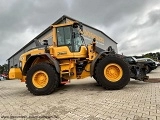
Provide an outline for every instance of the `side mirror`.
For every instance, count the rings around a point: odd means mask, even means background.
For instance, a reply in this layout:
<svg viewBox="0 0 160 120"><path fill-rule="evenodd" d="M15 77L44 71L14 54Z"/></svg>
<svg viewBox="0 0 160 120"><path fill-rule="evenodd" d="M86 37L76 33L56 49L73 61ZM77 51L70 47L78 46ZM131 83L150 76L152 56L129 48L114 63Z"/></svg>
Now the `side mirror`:
<svg viewBox="0 0 160 120"><path fill-rule="evenodd" d="M80 28L83 33L83 26L81 22L80 27Z"/></svg>
<svg viewBox="0 0 160 120"><path fill-rule="evenodd" d="M79 23L78 25L78 23L74 23L73 26L73 28L78 28Z"/></svg>
<svg viewBox="0 0 160 120"><path fill-rule="evenodd" d="M96 40L97 39L93 38L93 42L96 42Z"/></svg>
<svg viewBox="0 0 160 120"><path fill-rule="evenodd" d="M113 51L113 50L112 46L109 46L107 50L110 52Z"/></svg>
<svg viewBox="0 0 160 120"><path fill-rule="evenodd" d="M96 47L96 39L94 37L92 42L93 46L93 50L95 51Z"/></svg>
<svg viewBox="0 0 160 120"><path fill-rule="evenodd" d="M43 40L43 45L48 45L48 40Z"/></svg>
<svg viewBox="0 0 160 120"><path fill-rule="evenodd" d="M74 23L73 26L73 28L78 28L79 27L81 31L83 31L83 27L82 23Z"/></svg>

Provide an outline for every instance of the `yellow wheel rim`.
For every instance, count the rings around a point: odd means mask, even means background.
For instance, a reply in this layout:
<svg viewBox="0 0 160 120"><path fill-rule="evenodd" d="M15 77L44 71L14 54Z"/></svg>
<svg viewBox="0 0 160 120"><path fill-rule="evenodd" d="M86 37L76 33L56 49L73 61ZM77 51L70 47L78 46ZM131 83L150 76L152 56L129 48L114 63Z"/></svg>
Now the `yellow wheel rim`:
<svg viewBox="0 0 160 120"><path fill-rule="evenodd" d="M48 83L49 78L48 77L47 73L43 71L39 71L35 72L32 78L32 82L35 87L40 88L44 88Z"/></svg>
<svg viewBox="0 0 160 120"><path fill-rule="evenodd" d="M116 82L120 80L122 78L123 72L122 68L117 64L111 63L113 64L108 64L104 69L104 74L106 78L107 79L112 82Z"/></svg>

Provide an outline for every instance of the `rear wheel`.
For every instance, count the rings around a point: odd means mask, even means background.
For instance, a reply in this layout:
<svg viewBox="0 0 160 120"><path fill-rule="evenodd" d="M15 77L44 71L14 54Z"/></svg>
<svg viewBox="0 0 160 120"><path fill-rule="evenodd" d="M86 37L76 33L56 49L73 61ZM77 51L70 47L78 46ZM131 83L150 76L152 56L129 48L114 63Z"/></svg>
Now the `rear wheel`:
<svg viewBox="0 0 160 120"><path fill-rule="evenodd" d="M129 69L127 63L120 58L115 56L107 56L103 58L97 63L95 70L95 75L98 83L104 87L106 89L114 90L121 89L127 85L130 80L130 76Z"/></svg>
<svg viewBox="0 0 160 120"><path fill-rule="evenodd" d="M35 95L45 95L50 94L55 91L58 86L59 80L58 74L55 69L53 65L52 67L50 64L45 63L41 63L39 64L38 64L32 67L27 73L26 81L26 85L29 91Z"/></svg>

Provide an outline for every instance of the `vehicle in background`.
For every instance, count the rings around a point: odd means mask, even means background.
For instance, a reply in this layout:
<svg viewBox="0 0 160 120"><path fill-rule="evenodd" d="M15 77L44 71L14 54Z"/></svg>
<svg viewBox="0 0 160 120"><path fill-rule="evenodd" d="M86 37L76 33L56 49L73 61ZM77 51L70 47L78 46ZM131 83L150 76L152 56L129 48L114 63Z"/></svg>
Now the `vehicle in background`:
<svg viewBox="0 0 160 120"><path fill-rule="evenodd" d="M156 63L157 67L160 66L160 62L156 61L155 61L151 59L153 61Z"/></svg>
<svg viewBox="0 0 160 120"><path fill-rule="evenodd" d="M158 63L155 63L159 66L160 66L160 62L155 61Z"/></svg>
<svg viewBox="0 0 160 120"><path fill-rule="evenodd" d="M8 75L6 74L2 74L2 76L4 80L8 79Z"/></svg>
<svg viewBox="0 0 160 120"><path fill-rule="evenodd" d="M2 75L0 73L0 81L4 79Z"/></svg>
<svg viewBox="0 0 160 120"><path fill-rule="evenodd" d="M148 80L148 79L150 77L146 76L146 64L142 62L137 62L137 59L135 57L131 56L124 56L124 60L129 64L130 70L130 76L131 78L143 81Z"/></svg>
<svg viewBox="0 0 160 120"><path fill-rule="evenodd" d="M150 72L158 67L156 63L154 63L156 62L149 58L139 58L138 57L137 62L141 62L145 63L146 67L146 73L150 73Z"/></svg>

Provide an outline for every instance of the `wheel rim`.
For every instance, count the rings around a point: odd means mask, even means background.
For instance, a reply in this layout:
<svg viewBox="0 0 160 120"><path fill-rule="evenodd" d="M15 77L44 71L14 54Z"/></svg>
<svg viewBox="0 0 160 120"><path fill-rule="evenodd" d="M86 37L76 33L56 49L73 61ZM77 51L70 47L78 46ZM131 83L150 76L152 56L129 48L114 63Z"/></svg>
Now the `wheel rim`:
<svg viewBox="0 0 160 120"><path fill-rule="evenodd" d="M112 82L116 82L120 80L122 78L123 72L122 68L117 64L111 63L113 64L108 64L104 69L104 74L107 80L111 81Z"/></svg>
<svg viewBox="0 0 160 120"><path fill-rule="evenodd" d="M35 87L40 88L44 88L48 83L48 76L46 72L42 71L38 71L36 72L35 72L32 78L32 82Z"/></svg>

